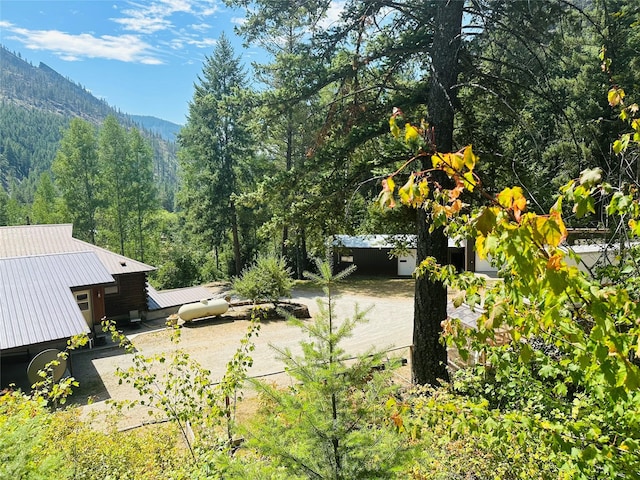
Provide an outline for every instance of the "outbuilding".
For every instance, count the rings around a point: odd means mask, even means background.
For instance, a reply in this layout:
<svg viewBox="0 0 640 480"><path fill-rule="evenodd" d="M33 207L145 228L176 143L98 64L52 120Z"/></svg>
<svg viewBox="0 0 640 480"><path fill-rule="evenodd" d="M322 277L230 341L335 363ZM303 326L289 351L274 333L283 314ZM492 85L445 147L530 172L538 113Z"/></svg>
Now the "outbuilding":
<svg viewBox="0 0 640 480"><path fill-rule="evenodd" d="M398 234L394 235L335 235L331 240L332 255L334 271L338 272L352 265L356 265L358 275L376 275L406 277L412 275L416 266L416 250L417 236L410 234ZM476 271L476 264L478 260L474 250L468 246L468 242L463 240L459 242L449 238L448 262L460 270ZM490 274L495 272L489 264L482 263L482 273Z"/></svg>

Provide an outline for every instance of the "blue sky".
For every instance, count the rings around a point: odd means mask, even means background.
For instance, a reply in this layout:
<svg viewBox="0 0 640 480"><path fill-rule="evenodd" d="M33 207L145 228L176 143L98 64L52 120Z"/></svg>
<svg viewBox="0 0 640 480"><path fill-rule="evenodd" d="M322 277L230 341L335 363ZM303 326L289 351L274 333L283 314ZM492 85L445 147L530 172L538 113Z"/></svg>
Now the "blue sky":
<svg viewBox="0 0 640 480"><path fill-rule="evenodd" d="M57 0L42 1L20 0L0 0L0 42L11 51L20 52L22 58L37 66L42 61L64 76L82 85L96 96L104 99L111 105L129 114L150 115L184 125L189 102L193 94L193 85L202 70L204 56L212 54L217 39L223 31L231 41L237 54L249 65L254 60L266 60L258 48L243 49L241 40L234 34L233 27L243 20L243 11L231 10L218 0L87 0L79 1Z"/></svg>

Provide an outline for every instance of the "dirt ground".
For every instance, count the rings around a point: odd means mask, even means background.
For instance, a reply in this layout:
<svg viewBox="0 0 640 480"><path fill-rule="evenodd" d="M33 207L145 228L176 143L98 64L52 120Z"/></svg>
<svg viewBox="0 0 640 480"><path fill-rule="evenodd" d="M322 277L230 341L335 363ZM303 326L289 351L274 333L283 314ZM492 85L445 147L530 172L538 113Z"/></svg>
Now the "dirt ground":
<svg viewBox="0 0 640 480"><path fill-rule="evenodd" d="M356 308L367 309L367 323L358 326L353 336L345 341L343 347L354 355L367 352L373 348L388 351L388 356L408 359L412 333L413 309L413 279L363 279L351 278L337 291L335 312L337 320L353 315ZM150 322L144 322L139 330L128 329L124 332L137 350L148 356L159 354L169 355L179 349L188 352L191 358L210 371L212 382L219 381L249 325L249 321L240 319L197 322L182 327L180 342L176 344L171 341L171 330L166 327L164 318ZM82 408L85 415L91 416L98 425L105 423L104 415L114 414L109 401L135 400L140 398L134 388L121 382L115 374L117 368L126 369L132 366L132 356L116 346L110 344L104 347L84 350L73 354L73 375L81 384L70 400ZM305 338L299 329L282 320L263 321L252 353L253 365L249 371L249 377L260 378L284 386L290 381L272 346L299 352L299 341ZM318 313L318 300L322 298L322 292L310 284L302 283L297 285L291 301L306 305L312 317ZM150 421L147 407L137 407L117 414L117 423L120 429ZM244 399L239 408L239 417L250 415L256 408L255 393L246 388ZM396 372L396 381L409 383L411 366L407 365ZM211 286L212 293L220 294L220 286Z"/></svg>

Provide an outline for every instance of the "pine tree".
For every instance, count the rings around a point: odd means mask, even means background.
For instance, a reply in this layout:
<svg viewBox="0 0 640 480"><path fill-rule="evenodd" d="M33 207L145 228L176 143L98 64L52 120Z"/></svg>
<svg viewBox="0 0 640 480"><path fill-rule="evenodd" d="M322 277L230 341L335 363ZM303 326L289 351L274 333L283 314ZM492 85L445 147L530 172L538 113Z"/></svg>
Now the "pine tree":
<svg viewBox="0 0 640 480"><path fill-rule="evenodd" d="M365 312L357 310L352 318L339 320L335 317L333 291L336 283L354 270L350 269L332 276L330 264L318 262L318 274L306 274L323 286L327 301L319 301L319 313L311 323L291 319L310 339L301 342L302 355L295 355L291 350L274 347L295 383L288 389L281 389L264 382L254 382L266 402L265 412L249 428L250 444L271 465L285 470L287 478L340 479L388 479L394 477L394 468L402 463L400 459L409 452L404 437L394 433L386 421L385 405L395 390L389 379L392 369L380 369L384 365L383 353L371 351L354 358L340 346L340 342L351 335L356 325L365 321Z"/></svg>

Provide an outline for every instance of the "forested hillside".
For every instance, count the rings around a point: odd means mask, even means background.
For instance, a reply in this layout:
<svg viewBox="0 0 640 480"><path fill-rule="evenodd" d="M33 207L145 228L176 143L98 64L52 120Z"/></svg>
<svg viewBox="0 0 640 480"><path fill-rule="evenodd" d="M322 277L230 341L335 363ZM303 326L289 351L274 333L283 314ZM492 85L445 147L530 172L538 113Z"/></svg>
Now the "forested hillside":
<svg viewBox="0 0 640 480"><path fill-rule="evenodd" d="M332 2L294 2L286 0L228 0L248 15L237 29L248 45L259 45L270 53L249 79L240 56L222 34L197 77L186 124L178 136L181 179L174 213L159 208L153 181L153 154L137 129L127 129L123 119L110 114L100 127L76 117L65 130L52 169L55 179L39 176L34 201L24 210L37 222L73 221L74 235L159 267L152 280L166 289L236 276L235 294L274 302L273 287L290 285L289 272L315 280L327 296L313 322L301 321L300 347L276 337L273 352L294 382L266 374L261 382L252 367L265 357L254 341L267 309L256 308L236 351L218 349L228 360L223 377L214 375L198 358L205 335L189 328L172 329L171 341L198 337L195 348L139 348L110 326L116 342L127 345L131 360L114 374L141 394L135 401L157 419L170 419L172 430L117 431L91 427L96 418L59 409L74 382L72 378L52 387L50 368L29 398L18 392L0 397L0 449L7 478L50 478L435 479L534 479L635 480L640 478L640 6L640 0L467 0L391 2L346 1L338 19ZM383 312L389 330L411 321L414 333L408 353L411 372L395 376L389 354L373 351L388 341L359 326L369 311L357 308L350 318L334 307L336 284L353 269L335 273L328 262L308 260L325 255L329 236L339 233L416 233L417 238L413 320L388 307ZM1 158L11 199L0 189L0 225L18 217L19 198L35 174L30 145L6 134L13 152ZM500 279L457 270L447 259L449 239L470 239L478 259L491 263ZM259 412L250 419L235 418L237 402L248 381L261 393ZM586 227L608 235L600 244L570 245L569 229ZM21 136L46 138L33 118L21 119L13 121L30 126ZM59 108L44 99L41 123L53 122ZM350 353L340 341L354 334L364 351ZM132 403L113 394L116 417ZM588 247L599 261L582 263L579 247ZM390 296L388 285L365 288L377 297ZM451 304L477 316L457 315Z"/></svg>
<svg viewBox="0 0 640 480"><path fill-rule="evenodd" d="M176 124L156 117L140 115L128 115L132 120L146 130L152 132L169 141L175 141L182 125Z"/></svg>
<svg viewBox="0 0 640 480"><path fill-rule="evenodd" d="M108 115L114 115L122 125L128 128L133 127L140 128L141 124L135 122L133 118L115 109L102 100L96 98L82 86L64 77L43 63L36 67L19 56L0 46L0 146L0 184L4 192L21 203L31 203L38 177L43 173L50 170L63 130L67 128L72 118L81 118L98 127ZM143 127L141 133L151 144L154 156L154 176L161 193L163 207L171 209L173 205L173 194L176 184L176 146L161 133L153 133Z"/></svg>

